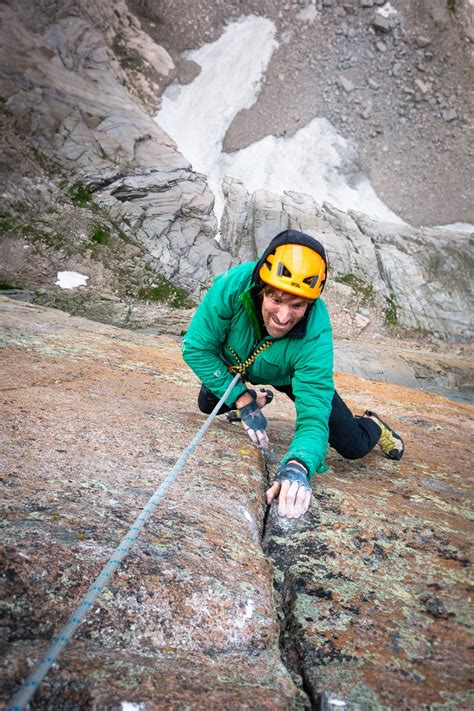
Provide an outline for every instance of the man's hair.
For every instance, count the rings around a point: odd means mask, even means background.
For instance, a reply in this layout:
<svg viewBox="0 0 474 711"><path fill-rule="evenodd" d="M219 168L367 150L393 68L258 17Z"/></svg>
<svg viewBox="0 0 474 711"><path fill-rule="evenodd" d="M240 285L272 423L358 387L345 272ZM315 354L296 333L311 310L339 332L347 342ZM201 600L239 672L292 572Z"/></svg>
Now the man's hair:
<svg viewBox="0 0 474 711"><path fill-rule="evenodd" d="M276 292L281 293L279 294L287 295L294 298L301 298L303 302L312 303L312 300L301 297L296 296L290 293L268 284L265 284L262 289L258 292L257 296L262 300L264 295L270 295Z"/></svg>

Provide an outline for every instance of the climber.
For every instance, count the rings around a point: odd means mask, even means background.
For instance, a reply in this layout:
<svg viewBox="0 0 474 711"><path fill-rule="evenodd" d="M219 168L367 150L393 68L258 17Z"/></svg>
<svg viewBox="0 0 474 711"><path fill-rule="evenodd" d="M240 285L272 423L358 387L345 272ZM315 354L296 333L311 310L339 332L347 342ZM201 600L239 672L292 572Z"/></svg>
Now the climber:
<svg viewBox="0 0 474 711"><path fill-rule="evenodd" d="M239 264L217 277L198 308L183 341L183 357L202 382L198 400L199 409L206 414L211 412L231 381L233 373L240 372L242 376L218 414L238 409L243 427L254 444L265 451L269 445L265 417L261 410L269 399L267 392L248 389L245 383L270 385L289 396L295 402L296 420L294 436L277 472L275 481L266 493L268 504L279 497L278 514L296 519L307 511L311 495L310 479L316 472L321 473L327 468L324 462L328 443L346 459L362 458L378 444L383 454L393 460L401 459L404 449L403 440L377 414L368 410L361 416L354 416L333 387L333 348L331 327L326 305L320 297L327 278L327 262L324 247L313 237L294 230L286 230L275 237L257 262Z"/></svg>

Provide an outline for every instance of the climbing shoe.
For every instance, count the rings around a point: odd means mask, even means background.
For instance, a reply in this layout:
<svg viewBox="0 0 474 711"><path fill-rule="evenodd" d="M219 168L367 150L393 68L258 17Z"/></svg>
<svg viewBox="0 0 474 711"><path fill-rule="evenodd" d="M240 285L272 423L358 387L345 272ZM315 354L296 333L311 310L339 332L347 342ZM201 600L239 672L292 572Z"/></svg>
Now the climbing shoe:
<svg viewBox="0 0 474 711"><path fill-rule="evenodd" d="M378 444L384 456L393 460L399 460L402 458L404 451L404 443L400 436L374 412L366 410L364 415L375 419L381 430L381 434L379 439Z"/></svg>

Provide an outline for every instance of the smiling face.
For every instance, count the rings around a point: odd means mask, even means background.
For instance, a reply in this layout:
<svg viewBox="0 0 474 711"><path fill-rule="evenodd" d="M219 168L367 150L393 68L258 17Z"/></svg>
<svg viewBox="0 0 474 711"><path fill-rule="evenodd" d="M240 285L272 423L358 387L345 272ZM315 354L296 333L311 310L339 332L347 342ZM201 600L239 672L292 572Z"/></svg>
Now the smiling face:
<svg viewBox="0 0 474 711"><path fill-rule="evenodd" d="M263 292L262 309L262 316L264 324L269 335L275 338L280 338L285 336L303 317L310 302L309 300L295 296L289 293L270 287L266 287Z"/></svg>

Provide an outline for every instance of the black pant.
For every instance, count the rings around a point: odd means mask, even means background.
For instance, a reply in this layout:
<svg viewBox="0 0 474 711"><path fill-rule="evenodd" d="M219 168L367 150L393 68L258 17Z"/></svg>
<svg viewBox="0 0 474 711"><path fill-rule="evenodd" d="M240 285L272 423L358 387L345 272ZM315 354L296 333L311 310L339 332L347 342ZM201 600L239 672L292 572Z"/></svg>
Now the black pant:
<svg viewBox="0 0 474 711"><path fill-rule="evenodd" d="M363 457L374 448L380 437L381 431L379 426L369 418L361 416L354 416L339 394L335 391L332 402L332 408L329 420L329 444L342 456L347 459L358 459ZM202 384L198 398L198 408L205 414L211 413L219 399ZM291 386L274 388L284 393L294 401L294 396ZM223 404L217 414L223 414L235 408ZM249 390L253 395L256 391Z"/></svg>

